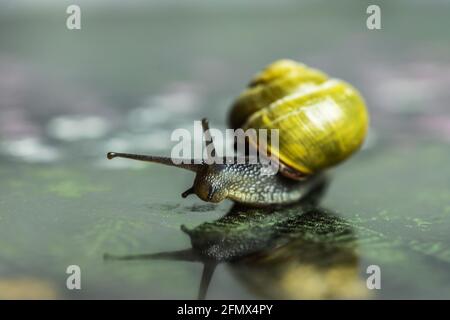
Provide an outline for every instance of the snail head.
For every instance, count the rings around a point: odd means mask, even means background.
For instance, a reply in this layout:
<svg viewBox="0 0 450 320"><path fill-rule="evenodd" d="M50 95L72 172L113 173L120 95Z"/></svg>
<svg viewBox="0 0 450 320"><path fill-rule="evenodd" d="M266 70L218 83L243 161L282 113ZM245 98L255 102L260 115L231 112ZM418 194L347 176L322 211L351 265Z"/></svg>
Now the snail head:
<svg viewBox="0 0 450 320"><path fill-rule="evenodd" d="M227 181L224 174L228 165L216 163L210 159L196 163L191 159L172 159L169 157L165 157L125 153L109 152L107 154L107 159L120 158L124 158L136 160L163 164L170 166L182 168L196 173L196 175L193 186L181 194L183 198L184 198L191 194L195 194L204 201L217 203L223 200L227 197ZM208 121L204 118L202 121L202 125L206 141L206 146L210 157L215 157L215 151L213 141L210 135Z"/></svg>

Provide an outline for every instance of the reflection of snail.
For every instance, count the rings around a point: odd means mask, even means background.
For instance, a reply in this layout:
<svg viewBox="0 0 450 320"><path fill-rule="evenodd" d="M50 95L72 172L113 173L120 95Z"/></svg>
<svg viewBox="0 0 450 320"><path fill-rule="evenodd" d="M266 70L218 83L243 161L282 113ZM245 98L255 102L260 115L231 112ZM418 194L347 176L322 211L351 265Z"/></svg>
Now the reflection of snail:
<svg viewBox="0 0 450 320"><path fill-rule="evenodd" d="M218 263L224 262L228 264L238 279L258 295L266 298L285 299L326 298L367 298L367 289L358 274L358 258L356 252L356 237L350 226L343 220L324 209L316 207L315 203L324 189L324 180L308 197L306 202L276 209L272 208L256 209L235 205L227 215L213 222L202 224L192 230L182 226L182 230L190 236L192 248L178 251L126 256L117 256L105 255L106 259L129 260L162 259L201 262L204 266L200 287L199 298L204 298L214 270Z"/></svg>
<svg viewBox="0 0 450 320"><path fill-rule="evenodd" d="M272 64L253 78L248 87L237 99L232 108L230 116L230 125L234 128L279 130L279 149L268 141L267 150L279 159L280 171L277 175L262 175L263 164L206 164L175 164L168 158L109 152L108 159L119 157L160 163L183 168L196 172L196 176L193 187L183 193L183 197L195 192L203 201L218 202L226 198L237 202L255 206L274 204L286 204L295 202L302 198L315 183L316 174L346 159L358 149L364 140L368 125L368 116L364 102L357 90L350 85L340 80L328 78L324 73L289 60L281 60ZM207 122L205 119L203 125L211 156L215 153ZM257 139L249 137L251 146L257 144Z"/></svg>

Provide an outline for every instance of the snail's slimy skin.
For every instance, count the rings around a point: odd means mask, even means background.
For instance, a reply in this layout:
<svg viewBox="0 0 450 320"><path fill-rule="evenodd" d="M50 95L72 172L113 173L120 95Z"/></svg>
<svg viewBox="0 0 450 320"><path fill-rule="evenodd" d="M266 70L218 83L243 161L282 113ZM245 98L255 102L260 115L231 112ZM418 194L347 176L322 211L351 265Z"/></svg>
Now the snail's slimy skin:
<svg viewBox="0 0 450 320"><path fill-rule="evenodd" d="M212 164L204 167L202 171L198 173L194 182L193 191L198 197L205 201L212 202L220 202L226 198L239 203L252 206L264 206L278 204L287 204L296 202L300 200L316 185L319 178L318 176L310 177L303 181L296 181L285 177L279 173L273 174L267 174L268 165L258 164Z"/></svg>

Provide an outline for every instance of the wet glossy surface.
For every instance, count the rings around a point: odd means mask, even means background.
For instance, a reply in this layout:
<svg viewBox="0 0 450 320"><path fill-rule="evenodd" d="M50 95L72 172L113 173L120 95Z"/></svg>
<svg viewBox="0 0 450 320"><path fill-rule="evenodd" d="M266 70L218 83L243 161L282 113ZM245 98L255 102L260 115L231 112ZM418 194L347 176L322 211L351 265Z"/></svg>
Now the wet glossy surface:
<svg viewBox="0 0 450 320"><path fill-rule="evenodd" d="M89 298L195 298L198 294L204 265L216 265L206 298L450 298L450 113L449 104L450 45L448 39L450 7L436 1L425 6L405 2L383 4L383 30L370 32L364 27L365 7L359 4L348 7L320 3L247 6L238 10L237 4L182 6L162 3L121 11L83 6L83 29L79 32L66 31L60 13L66 9L61 4L30 11L13 7L0 11L0 209L0 297ZM277 58L297 59L356 85L366 99L371 116L371 129L364 150L333 171L329 188L317 204L248 212L231 208L233 203L207 204L194 197L183 199L179 195L192 184L193 174L176 169L122 160L106 161L107 151L139 152L170 156L170 132L179 127L191 129L194 121L206 115L214 127L225 128L228 106L256 71ZM191 249L177 261L160 259L125 261L103 261L103 254L126 255L175 251ZM78 264L82 271L82 291L68 291L65 286L67 265ZM368 291L365 286L367 266L374 264L381 267L383 289ZM189 235L179 230L184 224Z"/></svg>

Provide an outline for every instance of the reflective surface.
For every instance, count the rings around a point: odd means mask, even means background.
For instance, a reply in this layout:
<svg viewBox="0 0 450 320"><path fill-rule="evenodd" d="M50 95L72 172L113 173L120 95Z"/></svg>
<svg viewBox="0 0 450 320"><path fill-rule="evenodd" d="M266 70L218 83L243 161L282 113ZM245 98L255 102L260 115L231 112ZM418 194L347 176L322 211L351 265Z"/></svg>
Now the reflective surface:
<svg viewBox="0 0 450 320"><path fill-rule="evenodd" d="M82 31L68 31L64 24L66 4L62 1L48 1L46 6L0 3L0 225L0 298L22 297L39 298L197 298L205 263L161 260L104 261L103 254L126 255L194 249L216 265L205 298L450 298L450 183L450 110L448 106L450 81L449 6L440 1L430 1L427 6L411 1L382 2L382 31L368 31L365 27L366 7L358 2L281 2L275 6L271 2L227 3L212 6L196 0L183 5L168 1L130 2L129 6L90 5L93 1L79 1L82 8ZM106 161L106 151L118 151L170 155L172 129L193 127L193 121L207 116L213 127L225 128L229 105L257 70L279 58L296 59L356 85L365 97L371 117L369 137L362 151L332 171L330 187L319 203L304 206L245 212L228 202L213 206L193 197L182 199L179 194L192 185L193 174L175 169L123 160ZM69 292L66 287L66 266L79 264L82 274L82 290ZM381 267L381 290L367 290L365 286L368 265ZM189 238L179 227L185 224Z"/></svg>
<svg viewBox="0 0 450 320"><path fill-rule="evenodd" d="M104 256L105 260L139 261L150 260L189 261L204 264L199 289L199 298L204 299L215 270L218 264L226 262L236 279L258 297L273 299L317 299L368 298L370 295L364 280L360 277L357 239L351 225L328 210L318 207L317 204L326 186L325 182L304 201L295 205L279 208L253 209L234 205L224 217L212 222L208 222L191 229L182 225L180 229L190 237L192 248L176 251L134 255L116 256L108 254Z"/></svg>

